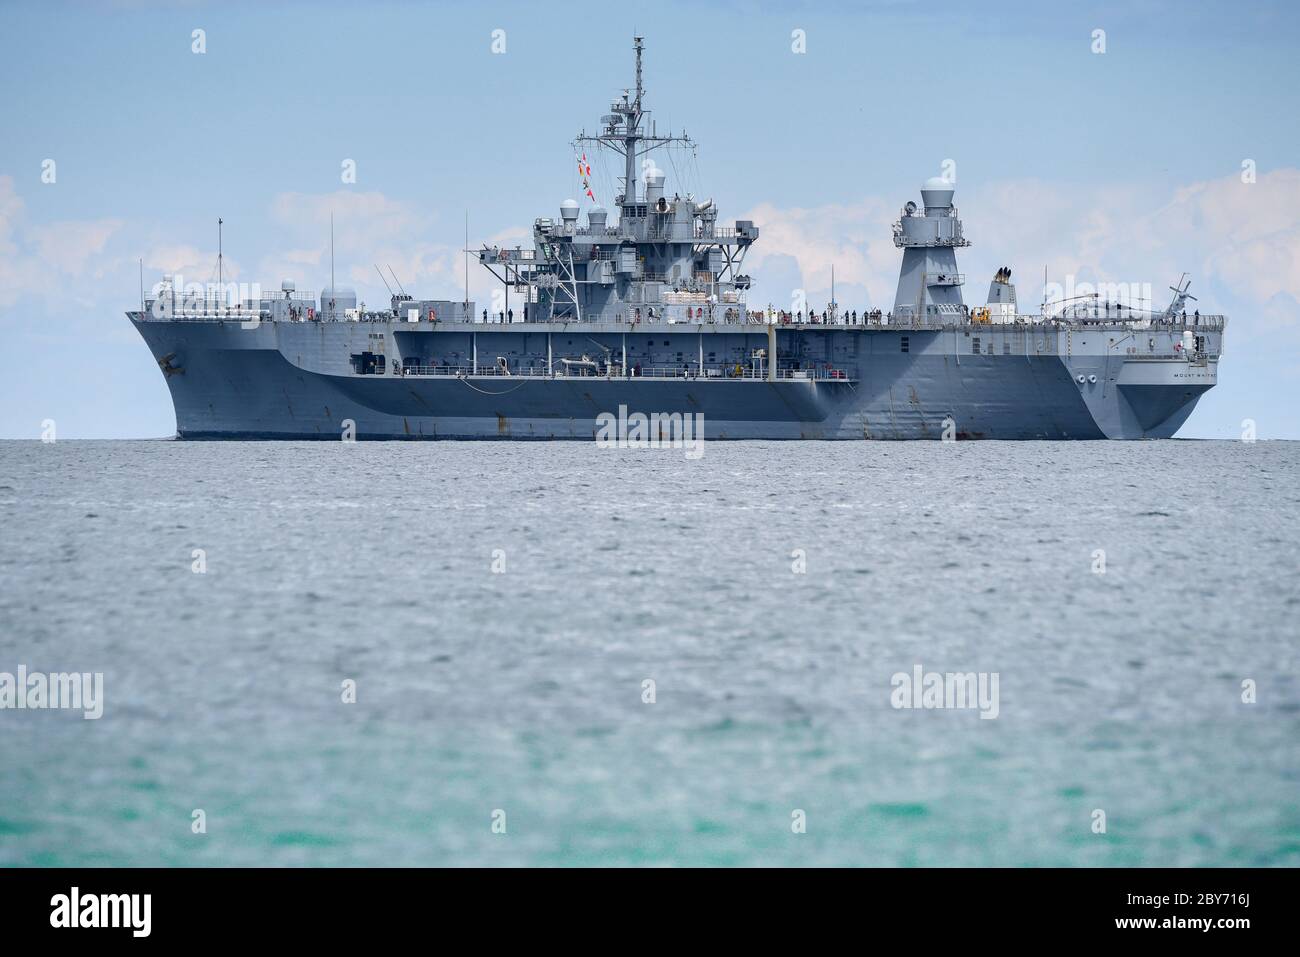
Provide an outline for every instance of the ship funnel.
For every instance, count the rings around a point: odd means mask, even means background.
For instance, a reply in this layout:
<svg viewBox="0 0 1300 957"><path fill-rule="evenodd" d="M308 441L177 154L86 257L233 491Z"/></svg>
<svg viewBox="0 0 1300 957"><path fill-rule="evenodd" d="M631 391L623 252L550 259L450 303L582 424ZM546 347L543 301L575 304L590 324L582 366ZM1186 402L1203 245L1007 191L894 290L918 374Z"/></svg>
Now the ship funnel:
<svg viewBox="0 0 1300 957"><path fill-rule="evenodd" d="M664 192L665 175L660 171L656 170L648 174L646 178L646 206L654 206L659 200L663 198Z"/></svg>
<svg viewBox="0 0 1300 957"><path fill-rule="evenodd" d="M985 310L985 320L997 323L1013 322L1016 318L1017 304L1015 286L1010 282L1011 268L1003 266L997 270L990 285Z"/></svg>
<svg viewBox="0 0 1300 957"><path fill-rule="evenodd" d="M922 188L921 193L927 213L932 210L943 211L951 208L954 191L953 184L941 177L931 177Z"/></svg>

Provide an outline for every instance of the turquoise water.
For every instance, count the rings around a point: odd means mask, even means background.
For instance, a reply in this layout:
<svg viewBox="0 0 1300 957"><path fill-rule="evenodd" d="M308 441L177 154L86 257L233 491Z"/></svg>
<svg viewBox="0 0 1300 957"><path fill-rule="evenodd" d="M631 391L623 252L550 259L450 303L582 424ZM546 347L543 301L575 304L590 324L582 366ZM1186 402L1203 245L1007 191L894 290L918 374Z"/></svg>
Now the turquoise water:
<svg viewBox="0 0 1300 957"><path fill-rule="evenodd" d="M1288 443L712 443L698 462L672 450L602 450L583 444L218 444L162 442L0 442L0 670L104 672L104 717L90 722L73 712L0 710L0 864L1300 865L1300 686L1296 665L1300 551L1300 445ZM1001 699L995 721L970 710L893 709L890 678L920 663L928 671L997 672ZM1258 701L1242 703L1242 680L1255 681ZM206 834L191 832L193 810L206 812ZM1106 811L1106 834L1092 833L1094 809ZM356 681L356 703L341 701L344 680ZM205 550L206 573L193 573L194 549ZM793 811L805 812L806 833L792 832ZM1105 550L1106 574L1094 574L1095 550ZM655 681L655 702L642 702L644 680Z"/></svg>

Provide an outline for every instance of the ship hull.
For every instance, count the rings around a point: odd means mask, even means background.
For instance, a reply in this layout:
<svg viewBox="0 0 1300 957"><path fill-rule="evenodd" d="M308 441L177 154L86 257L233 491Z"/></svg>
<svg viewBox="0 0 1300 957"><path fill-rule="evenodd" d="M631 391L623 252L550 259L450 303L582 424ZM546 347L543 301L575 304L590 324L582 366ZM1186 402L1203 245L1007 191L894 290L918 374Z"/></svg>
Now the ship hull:
<svg viewBox="0 0 1300 957"><path fill-rule="evenodd" d="M782 378L770 380L762 372L733 378L731 360L752 355L768 340L765 327L719 328L575 326L546 330L544 325L438 327L427 323L263 323L251 329L234 322L141 321L132 319L166 375L176 414L178 436L187 439L432 439L593 440L604 417L625 413L702 414L705 439L1128 439L1172 437L1217 378L1217 358L1195 364L1173 352L1177 333L1141 334L1151 348L1140 357L1119 352L1103 331L976 329L973 354L970 331L861 328L782 328L776 333ZM629 374L558 375L557 342L573 342L617 355ZM390 374L402 362L426 362L435 352L441 361L469 362L461 374ZM389 374L358 374L354 358L382 337ZM639 354L647 361L680 361L680 376L636 377L630 358ZM494 371L498 355L509 374Z"/></svg>

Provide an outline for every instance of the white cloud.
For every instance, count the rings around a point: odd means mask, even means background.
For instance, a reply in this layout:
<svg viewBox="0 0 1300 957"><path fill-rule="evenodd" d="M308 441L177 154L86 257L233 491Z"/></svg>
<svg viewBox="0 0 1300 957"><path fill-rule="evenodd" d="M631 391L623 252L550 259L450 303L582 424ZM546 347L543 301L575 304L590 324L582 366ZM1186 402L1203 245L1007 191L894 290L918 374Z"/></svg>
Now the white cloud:
<svg viewBox="0 0 1300 957"><path fill-rule="evenodd" d="M122 227L122 221L115 218L91 221L66 221L31 227L26 233L36 250L36 256L48 266L66 274L79 274L85 271L88 263L103 253L108 241Z"/></svg>
<svg viewBox="0 0 1300 957"><path fill-rule="evenodd" d="M7 256L13 254L16 249L13 237L16 227L16 222L22 212L23 204L15 189L13 176L0 175L0 252Z"/></svg>
<svg viewBox="0 0 1300 957"><path fill-rule="evenodd" d="M892 303L898 265L897 251L892 244L890 226L901 204L870 197L852 205L781 209L765 202L737 218L754 221L760 228L760 238L747 256L744 269L762 283L765 262L785 255L796 260L810 303L820 303L829 298L833 264L836 284L864 286L873 306ZM770 299L781 309L792 291L780 289L754 299Z"/></svg>
<svg viewBox="0 0 1300 957"><path fill-rule="evenodd" d="M217 259L218 253L217 249L203 250L188 244L160 244L151 247L144 257L144 268L151 273L167 274L181 278L184 283L205 283L216 280L218 275ZM220 273L226 281L241 281L241 270L240 262L223 255Z"/></svg>
<svg viewBox="0 0 1300 957"><path fill-rule="evenodd" d="M34 226L27 222L23 200L17 193L13 177L0 174L0 308L6 308L30 297L80 297L88 294L86 288L77 286L80 280L101 280L112 265L104 256L109 240L119 232L123 224L121 220L111 219L55 222Z"/></svg>

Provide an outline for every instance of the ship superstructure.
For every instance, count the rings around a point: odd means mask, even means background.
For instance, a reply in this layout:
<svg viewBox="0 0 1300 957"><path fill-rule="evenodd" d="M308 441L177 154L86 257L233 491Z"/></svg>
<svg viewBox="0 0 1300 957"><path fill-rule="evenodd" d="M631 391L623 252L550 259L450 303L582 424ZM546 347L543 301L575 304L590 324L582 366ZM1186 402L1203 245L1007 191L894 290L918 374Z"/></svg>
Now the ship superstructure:
<svg viewBox="0 0 1300 957"><path fill-rule="evenodd" d="M576 201L561 202L558 217L535 219L532 248L481 247L477 258L505 286L505 305L493 312L465 299L416 299L400 289L386 310L368 311L352 291L330 285L316 298L286 281L277 295L239 302L189 298L165 282L129 316L157 358L173 397L180 437L193 438L592 438L602 416L630 410L663 415L703 415L705 438L1155 438L1172 436L1216 379L1224 325L1222 316L1186 316L1187 284L1180 280L1168 309L1158 313L1090 296L1027 315L1019 312L1009 267L997 270L983 305L967 306L956 252L967 244L949 180L932 178L902 210L893 234L903 259L892 310L752 311L742 264L760 229L748 220L721 227L715 203L671 189L651 156L660 147L692 145L687 136L659 135L644 105L642 42L636 39L636 85L614 101L595 135L580 134L577 143L621 155L624 174L613 212L589 207L584 225Z"/></svg>
<svg viewBox="0 0 1300 957"><path fill-rule="evenodd" d="M617 217L612 223L604 206L590 208L585 226L579 222L579 204L572 199L561 202L558 218L538 218L534 224L534 249L488 247L479 252L480 261L508 288L523 294L524 319L584 321L739 321L745 318L745 294L750 280L739 271L746 252L760 233L751 221L737 221L731 226L720 226L714 202L665 191L666 174L655 165L653 157L657 149L678 145L694 148L688 135L658 135L643 104L642 41L635 40L636 86L612 103L597 135L580 134L574 143L611 150L624 158L623 192L616 197Z"/></svg>

